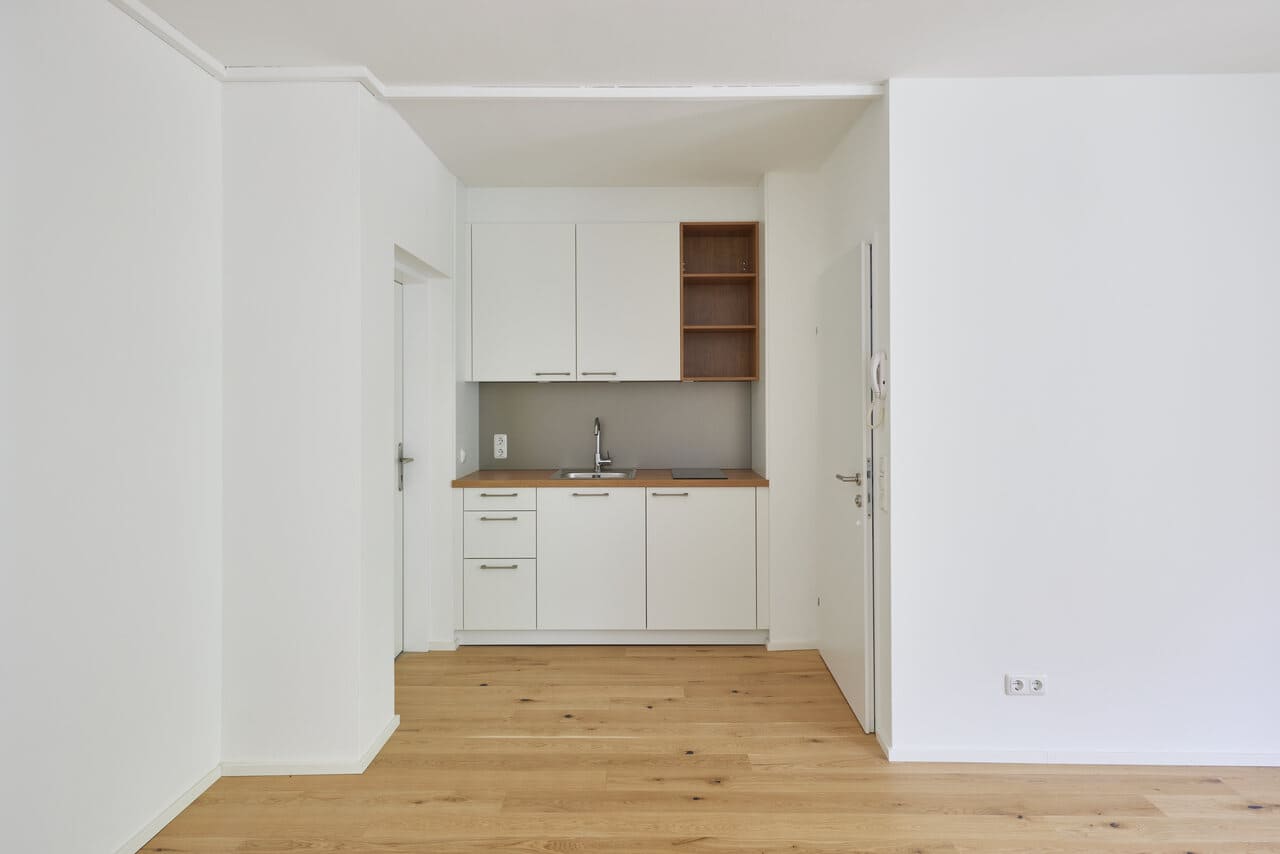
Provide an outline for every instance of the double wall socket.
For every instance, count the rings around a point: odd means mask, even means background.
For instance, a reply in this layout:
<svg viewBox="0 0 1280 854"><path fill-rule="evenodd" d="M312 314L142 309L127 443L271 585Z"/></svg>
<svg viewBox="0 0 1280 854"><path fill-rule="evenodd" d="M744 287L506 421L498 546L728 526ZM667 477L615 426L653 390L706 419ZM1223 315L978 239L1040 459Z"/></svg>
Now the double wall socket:
<svg viewBox="0 0 1280 854"><path fill-rule="evenodd" d="M493 451L494 459L499 460L508 458L508 439L507 434L499 433L493 434Z"/></svg>
<svg viewBox="0 0 1280 854"><path fill-rule="evenodd" d="M1006 674L1004 678L1005 694L1012 696L1043 696L1046 692L1046 685L1047 677L1043 675L1028 675Z"/></svg>

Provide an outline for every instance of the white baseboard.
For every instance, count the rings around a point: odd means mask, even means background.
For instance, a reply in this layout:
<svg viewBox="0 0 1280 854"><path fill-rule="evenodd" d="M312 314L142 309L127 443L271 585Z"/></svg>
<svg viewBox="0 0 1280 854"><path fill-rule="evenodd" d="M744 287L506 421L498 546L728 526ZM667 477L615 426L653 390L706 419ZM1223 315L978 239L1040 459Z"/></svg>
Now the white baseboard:
<svg viewBox="0 0 1280 854"><path fill-rule="evenodd" d="M222 776L221 767L215 767L164 809L128 840L116 850L116 854L136 854L142 848L171 821Z"/></svg>
<svg viewBox="0 0 1280 854"><path fill-rule="evenodd" d="M385 745L400 724L400 717L395 714L384 729L372 741L360 757L353 760L283 761L223 761L222 774L226 776L332 775L337 774L362 774Z"/></svg>
<svg viewBox="0 0 1280 854"><path fill-rule="evenodd" d="M766 648L771 651L808 650L816 650L819 646L817 639L805 640L777 640L770 638Z"/></svg>
<svg viewBox="0 0 1280 854"><path fill-rule="evenodd" d="M930 747L886 747L881 743L890 762L1034 764L1169 766L1280 766L1280 753L1249 753L1178 751L1163 752L1147 751L1039 750Z"/></svg>
<svg viewBox="0 0 1280 854"><path fill-rule="evenodd" d="M692 631L670 630L643 630L540 630L518 631L459 631L457 635L460 645L722 645L761 645L767 638L767 632L762 630L714 630Z"/></svg>
<svg viewBox="0 0 1280 854"><path fill-rule="evenodd" d="M456 638L452 640L444 640L430 641L428 645L428 651L456 651L459 645Z"/></svg>

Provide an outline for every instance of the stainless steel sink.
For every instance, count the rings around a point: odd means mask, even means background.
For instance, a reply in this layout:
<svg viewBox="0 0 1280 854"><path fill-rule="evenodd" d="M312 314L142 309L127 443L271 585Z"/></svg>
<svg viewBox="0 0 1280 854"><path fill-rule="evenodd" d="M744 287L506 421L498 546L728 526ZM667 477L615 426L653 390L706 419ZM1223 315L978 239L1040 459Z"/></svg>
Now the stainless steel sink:
<svg viewBox="0 0 1280 854"><path fill-rule="evenodd" d="M557 470L551 475L552 479L595 480L605 480L634 479L636 475L636 469L614 469L597 472L591 469L562 469Z"/></svg>

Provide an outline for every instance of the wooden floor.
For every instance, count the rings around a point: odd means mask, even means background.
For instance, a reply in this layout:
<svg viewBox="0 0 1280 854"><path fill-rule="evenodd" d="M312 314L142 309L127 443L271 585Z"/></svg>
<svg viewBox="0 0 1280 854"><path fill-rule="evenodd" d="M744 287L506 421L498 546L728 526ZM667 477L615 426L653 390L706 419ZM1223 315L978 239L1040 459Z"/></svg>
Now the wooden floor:
<svg viewBox="0 0 1280 854"><path fill-rule="evenodd" d="M401 727L363 776L223 778L149 843L148 852L494 852L1103 852L1280 852L1280 769L947 765L887 764L873 738L862 733L816 652L766 653L756 647L507 647L402 656L395 667Z"/></svg>

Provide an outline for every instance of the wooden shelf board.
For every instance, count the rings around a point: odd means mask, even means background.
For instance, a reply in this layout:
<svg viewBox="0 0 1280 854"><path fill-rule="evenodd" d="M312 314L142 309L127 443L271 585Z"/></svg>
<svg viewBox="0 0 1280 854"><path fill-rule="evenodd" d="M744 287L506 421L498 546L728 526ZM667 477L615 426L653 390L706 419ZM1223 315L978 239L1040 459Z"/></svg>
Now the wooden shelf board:
<svg viewBox="0 0 1280 854"><path fill-rule="evenodd" d="M690 332L734 332L753 331L757 329L757 325L753 324L698 324L696 325L683 325L683 331Z"/></svg>
<svg viewBox="0 0 1280 854"><path fill-rule="evenodd" d="M684 376L681 381L692 382L729 381L734 381L741 382L758 380L758 376Z"/></svg>
<svg viewBox="0 0 1280 854"><path fill-rule="evenodd" d="M753 272L741 272L707 273L682 273L682 277L686 280L691 280L690 284L700 281L719 279L734 279L741 280L745 285L756 279L758 274Z"/></svg>

